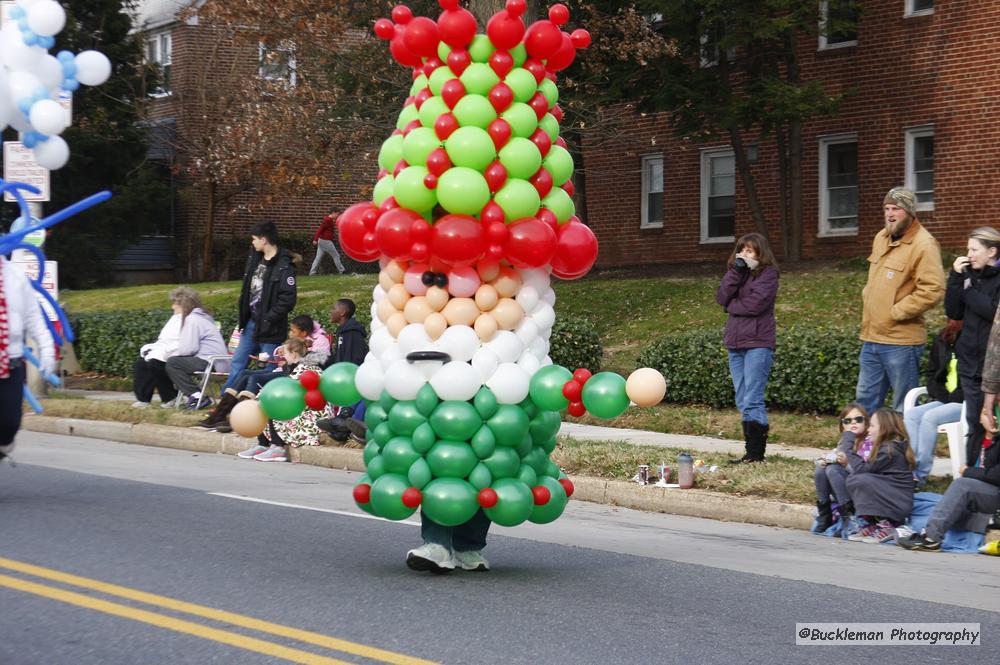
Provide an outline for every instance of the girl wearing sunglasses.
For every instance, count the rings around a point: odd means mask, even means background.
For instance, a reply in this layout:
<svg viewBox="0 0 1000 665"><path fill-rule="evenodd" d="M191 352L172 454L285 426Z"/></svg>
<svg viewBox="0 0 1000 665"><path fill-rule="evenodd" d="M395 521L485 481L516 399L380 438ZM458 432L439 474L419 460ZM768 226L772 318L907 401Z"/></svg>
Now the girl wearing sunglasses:
<svg viewBox="0 0 1000 665"><path fill-rule="evenodd" d="M840 515L845 519L854 513L854 509L847 490L846 480L850 473L846 466L846 457L842 463L837 460L834 452L826 457L817 460L814 478L817 496L817 520L813 532L823 534L833 525L833 503L837 504ZM851 441L854 451L866 461L873 443L866 436L869 423L867 413L863 406L855 401L845 406L838 417L842 438Z"/></svg>

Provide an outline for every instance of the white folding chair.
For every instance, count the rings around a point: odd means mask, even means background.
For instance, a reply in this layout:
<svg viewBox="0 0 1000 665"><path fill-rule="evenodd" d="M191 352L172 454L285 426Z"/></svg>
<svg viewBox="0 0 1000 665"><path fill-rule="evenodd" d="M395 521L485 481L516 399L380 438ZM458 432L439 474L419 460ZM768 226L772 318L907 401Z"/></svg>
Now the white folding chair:
<svg viewBox="0 0 1000 665"><path fill-rule="evenodd" d="M965 442L967 434L966 413L966 405L963 401L960 419L956 422L946 423L938 426L938 433L946 434L947 438L951 465L952 477L957 478L965 457ZM922 386L910 390L904 398L904 413L909 409L917 405L919 398L927 393L926 387Z"/></svg>

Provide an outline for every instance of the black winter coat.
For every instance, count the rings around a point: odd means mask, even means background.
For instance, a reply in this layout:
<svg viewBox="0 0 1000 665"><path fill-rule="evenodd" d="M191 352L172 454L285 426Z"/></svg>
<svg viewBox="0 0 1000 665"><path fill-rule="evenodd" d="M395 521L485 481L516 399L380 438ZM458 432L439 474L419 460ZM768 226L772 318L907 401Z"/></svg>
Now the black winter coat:
<svg viewBox="0 0 1000 665"><path fill-rule="evenodd" d="M971 478L989 483L1000 488L1000 435L994 437L992 445L983 452L983 467L968 467L963 473L963 477Z"/></svg>
<svg viewBox="0 0 1000 665"><path fill-rule="evenodd" d="M288 315L294 307L297 299L296 270L290 253L283 248L279 248L278 252L270 261L264 274L262 295L255 319L254 342L280 344L286 339L288 331ZM250 285L254 272L263 258L263 252L251 251L246 266L242 289L239 302L239 327L242 331L251 318L250 297Z"/></svg>
<svg viewBox="0 0 1000 665"><path fill-rule="evenodd" d="M350 318L338 327L336 333L336 348L332 356L332 362L349 362L360 366L369 350L366 338L365 328L355 318Z"/></svg>
<svg viewBox="0 0 1000 665"><path fill-rule="evenodd" d="M972 378L978 382L981 378L990 332L1000 297L1000 266L987 266L981 271L967 271L963 273L949 272L944 304L946 315L951 319L963 321L961 336L956 344L956 354L958 361L960 374ZM971 280L970 288L965 288L964 283L967 277Z"/></svg>
<svg viewBox="0 0 1000 665"><path fill-rule="evenodd" d="M960 332L955 345L949 344L942 331L935 339L930 350L927 371L927 379L926 384L928 393L932 399L944 403L959 403L965 400L960 381L954 391L949 392L946 386L952 354L965 332Z"/></svg>

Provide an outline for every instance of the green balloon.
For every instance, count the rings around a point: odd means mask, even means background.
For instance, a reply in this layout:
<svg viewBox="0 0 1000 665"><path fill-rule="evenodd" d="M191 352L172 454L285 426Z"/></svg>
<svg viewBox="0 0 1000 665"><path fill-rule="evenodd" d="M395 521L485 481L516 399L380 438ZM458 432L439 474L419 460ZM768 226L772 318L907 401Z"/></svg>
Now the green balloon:
<svg viewBox="0 0 1000 665"><path fill-rule="evenodd" d="M494 479L501 478L509 478L515 476L520 467L521 461L515 450L508 447L497 447L492 456L481 461L490 471Z"/></svg>
<svg viewBox="0 0 1000 665"><path fill-rule="evenodd" d="M534 75L526 69L519 68L515 68L505 77L504 82L512 89L515 102L526 103L533 97L537 89L537 84Z"/></svg>
<svg viewBox="0 0 1000 665"><path fill-rule="evenodd" d="M560 224L564 223L570 219L575 213L575 205L571 197L566 191L561 188L556 187L541 201L541 205L554 213L557 219Z"/></svg>
<svg viewBox="0 0 1000 665"><path fill-rule="evenodd" d="M401 207L408 208L412 210L427 210L433 208L437 203L437 195L434 190L425 187L424 178L430 172L423 166L409 166L401 171L395 179L394 188L394 197Z"/></svg>
<svg viewBox="0 0 1000 665"><path fill-rule="evenodd" d="M443 526L457 526L469 521L479 508L476 489L465 480L456 478L439 478L433 480L423 488L422 512L433 521Z"/></svg>
<svg viewBox="0 0 1000 665"><path fill-rule="evenodd" d="M514 478L504 478L494 482L493 489L497 492L498 498L497 504L491 508L483 509L487 516L492 521L502 526L515 526L527 520L531 514L534 503L532 491L526 484Z"/></svg>
<svg viewBox="0 0 1000 665"><path fill-rule="evenodd" d="M538 475L530 465L522 464L521 465L516 476L516 478L529 487L532 487L537 484L538 479Z"/></svg>
<svg viewBox="0 0 1000 665"><path fill-rule="evenodd" d="M377 402L373 402L367 405L365 416L365 425L370 430L375 430L378 426L380 424L386 421L387 417L387 413L381 404Z"/></svg>
<svg viewBox="0 0 1000 665"><path fill-rule="evenodd" d="M409 482L404 475L393 473L388 473L378 478L373 484L371 492L371 505L374 514L389 520L402 520L411 516L417 508L409 508L403 504L401 498L404 491L410 487Z"/></svg>
<svg viewBox="0 0 1000 665"><path fill-rule="evenodd" d="M383 390L379 398L378 403L383 410L383 419L386 418L388 413L397 402L387 390Z"/></svg>
<svg viewBox="0 0 1000 665"><path fill-rule="evenodd" d="M498 445L513 447L519 445L529 428L529 420L527 414L516 405L499 405L495 415L486 422L495 436Z"/></svg>
<svg viewBox="0 0 1000 665"><path fill-rule="evenodd" d="M394 134L383 142L379 152L378 161L379 167L391 172L399 161L403 158L403 147L404 137L400 134Z"/></svg>
<svg viewBox="0 0 1000 665"><path fill-rule="evenodd" d="M552 436L538 444L545 452L546 454L551 455L555 449L557 445L557 436Z"/></svg>
<svg viewBox="0 0 1000 665"><path fill-rule="evenodd" d="M490 197L490 191L487 183L482 174L475 170L465 167L452 167L443 173L438 180L437 187L437 197L442 207L450 213L472 215L478 214L489 201Z"/></svg>
<svg viewBox="0 0 1000 665"><path fill-rule="evenodd" d="M448 66L443 66L434 70L429 78L429 86L434 96L440 96L444 86L447 81L457 78Z"/></svg>
<svg viewBox="0 0 1000 665"><path fill-rule="evenodd" d="M479 127L467 126L455 130L447 139L445 143L445 149L453 166L466 167L482 172L497 156L495 145L487 132Z"/></svg>
<svg viewBox="0 0 1000 665"><path fill-rule="evenodd" d="M546 524L551 522L558 518L564 510L568 502L568 498L563 487L556 479L544 476L538 480L537 484L546 487L550 493L550 499L546 504L533 506L529 520L534 523L541 524Z"/></svg>
<svg viewBox="0 0 1000 665"><path fill-rule="evenodd" d="M472 436L471 445L473 451L479 459L485 459L491 456L496 448L496 438L491 430L488 426L484 425Z"/></svg>
<svg viewBox="0 0 1000 665"><path fill-rule="evenodd" d="M553 145L543 161L543 165L552 177L554 186L558 187L562 185L572 177L574 166L573 159L569 152L560 146Z"/></svg>
<svg viewBox="0 0 1000 665"><path fill-rule="evenodd" d="M363 460L366 466L380 453L380 445L373 440L369 440L366 445L363 452Z"/></svg>
<svg viewBox="0 0 1000 665"><path fill-rule="evenodd" d="M561 414L555 411L541 410L531 420L529 429L534 445L540 445L557 434L561 425Z"/></svg>
<svg viewBox="0 0 1000 665"><path fill-rule="evenodd" d="M510 178L494 197L495 202L504 210L508 223L524 218L535 217L538 212L541 202L537 191L533 185L526 180Z"/></svg>
<svg viewBox="0 0 1000 665"><path fill-rule="evenodd" d="M529 396L517 405L525 411L529 418L529 420L533 418L537 413L539 409L534 403Z"/></svg>
<svg viewBox="0 0 1000 665"><path fill-rule="evenodd" d="M373 441L381 447L393 437L392 429L387 422L382 422L375 427L371 432L368 438L369 441Z"/></svg>
<svg viewBox="0 0 1000 665"><path fill-rule="evenodd" d="M439 116L449 112L450 110L444 100L438 96L433 96L424 101L419 110L418 116L424 128L433 128L435 123Z"/></svg>
<svg viewBox="0 0 1000 665"><path fill-rule="evenodd" d="M563 395L562 391L565 384L573 378L572 372L560 365L553 364L541 368L532 376L529 386L529 394L533 402L544 410L557 412L566 408L569 402Z"/></svg>
<svg viewBox="0 0 1000 665"><path fill-rule="evenodd" d="M496 398L492 391L487 386L482 386L473 399L473 404L480 415L484 420L493 416L496 412L498 405Z"/></svg>
<svg viewBox="0 0 1000 665"><path fill-rule="evenodd" d="M599 418L614 418L622 414L627 408L630 401L625 391L626 380L619 375L612 372L599 372L591 377L584 385L582 393L582 401L587 410L593 415Z"/></svg>
<svg viewBox="0 0 1000 665"><path fill-rule="evenodd" d="M425 74L420 74L414 79L409 92L409 96L415 96L422 90L428 86L428 79Z"/></svg>
<svg viewBox="0 0 1000 665"><path fill-rule="evenodd" d="M424 417L429 417L440 402L439 398L431 385L427 383L420 388L415 399L415 403L418 410Z"/></svg>
<svg viewBox="0 0 1000 665"><path fill-rule="evenodd" d="M439 59L442 63L446 63L448 55L452 52L452 49L446 42L442 41L438 43L437 54Z"/></svg>
<svg viewBox="0 0 1000 665"><path fill-rule="evenodd" d="M371 485L372 480L366 473L359 478L355 484L355 487L362 484L367 484ZM374 514L371 508L370 500L368 504L362 504L355 501L355 504L361 509L366 512L370 514Z"/></svg>
<svg viewBox="0 0 1000 665"><path fill-rule="evenodd" d="M373 480L378 478L386 473L386 468L385 461L380 454L374 457L366 466L366 470L368 474Z"/></svg>
<svg viewBox="0 0 1000 665"><path fill-rule="evenodd" d="M554 144L559 135L560 128L559 123L551 113L546 113L539 122L539 125Z"/></svg>
<svg viewBox="0 0 1000 665"><path fill-rule="evenodd" d="M319 389L328 403L340 406L349 406L357 403L362 398L355 385L355 375L359 366L348 362L340 362L326 368L321 375Z"/></svg>
<svg viewBox="0 0 1000 665"><path fill-rule="evenodd" d="M464 86L467 94L475 94L485 96L489 93L492 88L500 82L500 79L489 65L478 62L472 62L461 75L460 79Z"/></svg>
<svg viewBox="0 0 1000 665"><path fill-rule="evenodd" d="M474 63L487 63L496 49L492 44L487 35L483 34L477 34L468 48L471 57Z"/></svg>
<svg viewBox="0 0 1000 665"><path fill-rule="evenodd" d="M403 155L408 164L422 166L426 165L428 155L434 150L442 146L434 130L430 127L419 127L409 132L404 139L403 148Z"/></svg>
<svg viewBox="0 0 1000 665"><path fill-rule="evenodd" d="M429 422L424 422L415 429L411 437L414 447L419 453L424 454L432 447L437 440L437 436Z"/></svg>
<svg viewBox="0 0 1000 665"><path fill-rule="evenodd" d="M537 128L538 124L538 120L534 110L525 103L515 102L506 110L500 116L510 124L513 137L527 138L531 136Z"/></svg>
<svg viewBox="0 0 1000 665"><path fill-rule="evenodd" d="M412 463L407 473L407 477L410 485L422 490L433 478L433 474L430 467L425 459L419 458Z"/></svg>
<svg viewBox="0 0 1000 665"><path fill-rule="evenodd" d="M418 120L418 110L415 104L412 103L404 107L398 118L396 126L397 129L402 130L414 120Z"/></svg>
<svg viewBox="0 0 1000 665"><path fill-rule="evenodd" d="M556 105L559 100L559 93L558 88L555 82L548 78L544 78L538 85L538 89L546 99L550 108Z"/></svg>
<svg viewBox="0 0 1000 665"><path fill-rule="evenodd" d="M558 479L562 473L559 467L552 460L548 460L545 466L544 476L550 477L554 479Z"/></svg>
<svg viewBox="0 0 1000 665"><path fill-rule="evenodd" d="M395 434L409 437L413 434L417 427L427 420L425 416L421 414L414 401L401 401L391 408L387 421Z"/></svg>
<svg viewBox="0 0 1000 665"><path fill-rule="evenodd" d="M469 444L463 441L439 440L426 455L427 462L436 477L444 477L463 478L467 477L479 461Z"/></svg>
<svg viewBox="0 0 1000 665"><path fill-rule="evenodd" d="M509 51L509 52L513 59L515 67L521 67L527 59L528 56L525 44L522 42Z"/></svg>
<svg viewBox="0 0 1000 665"><path fill-rule="evenodd" d="M465 441L470 439L483 424L482 418L470 403L456 400L449 400L441 403L428 420L439 438L457 441Z"/></svg>
<svg viewBox="0 0 1000 665"><path fill-rule="evenodd" d="M281 377L266 383L259 393L259 400L261 408L268 417L273 420L290 420L300 415L305 408L305 395L306 391L298 381L289 377Z"/></svg>
<svg viewBox="0 0 1000 665"><path fill-rule="evenodd" d="M451 111L461 126L476 126L486 130L497 116L493 107L485 97L478 95L466 95L457 102Z"/></svg>
<svg viewBox="0 0 1000 665"><path fill-rule="evenodd" d="M521 458L521 462L528 465L539 475L545 474L546 466L549 461L547 456L542 449L537 447L532 449L525 456Z"/></svg>
<svg viewBox="0 0 1000 665"><path fill-rule="evenodd" d="M481 490L491 485L493 481L492 475L487 467L479 462L469 475L468 478L469 483L477 490Z"/></svg>
<svg viewBox="0 0 1000 665"><path fill-rule="evenodd" d="M532 177L542 165L542 156L537 146L527 138L512 138L498 153L500 162L506 169L510 178L518 178L526 180Z"/></svg>
<svg viewBox="0 0 1000 665"><path fill-rule="evenodd" d="M526 431L520 442L515 447L515 451L521 458L530 453L533 448L533 444L531 436L529 432Z"/></svg>
<svg viewBox="0 0 1000 665"><path fill-rule="evenodd" d="M406 474L413 462L420 458L420 453L416 451L410 439L406 437L401 437L397 436L390 440L381 450L381 457L384 461L386 470L391 473Z"/></svg>
<svg viewBox="0 0 1000 665"><path fill-rule="evenodd" d="M373 201L377 206L381 206L384 201L393 195L395 183L394 179L391 173L386 173L383 177L379 179L373 190Z"/></svg>

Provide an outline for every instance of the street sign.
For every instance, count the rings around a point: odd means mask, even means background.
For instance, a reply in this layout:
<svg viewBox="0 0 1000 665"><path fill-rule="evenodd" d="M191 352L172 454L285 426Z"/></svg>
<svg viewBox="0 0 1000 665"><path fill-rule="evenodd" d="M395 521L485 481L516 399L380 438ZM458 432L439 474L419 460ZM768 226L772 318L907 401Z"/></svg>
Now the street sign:
<svg viewBox="0 0 1000 665"><path fill-rule="evenodd" d="M67 126L72 125L72 106L73 94L71 91L59 90L57 101L67 112Z"/></svg>
<svg viewBox="0 0 1000 665"><path fill-rule="evenodd" d="M33 280L38 278L39 264L34 255L24 250L19 250L12 255L11 263L25 272L28 277ZM54 300L58 301L58 262L46 260L45 265L45 271L42 280L42 286L45 290ZM57 321L58 317L55 311L40 294L36 295L50 321Z"/></svg>
<svg viewBox="0 0 1000 665"><path fill-rule="evenodd" d="M23 192L25 200L29 202L46 202L50 200L50 171L38 165L31 150L18 141L3 142L3 180L10 182L22 182L35 186L40 190L40 194L36 195L28 192ZM4 200L8 202L16 202L15 198L10 192L5 192Z"/></svg>

